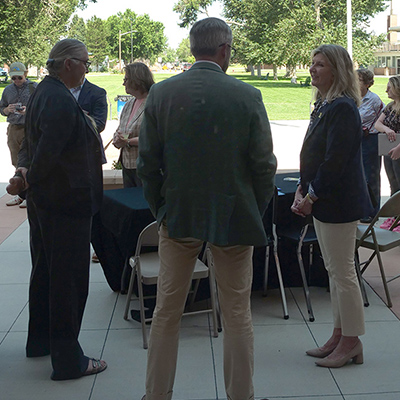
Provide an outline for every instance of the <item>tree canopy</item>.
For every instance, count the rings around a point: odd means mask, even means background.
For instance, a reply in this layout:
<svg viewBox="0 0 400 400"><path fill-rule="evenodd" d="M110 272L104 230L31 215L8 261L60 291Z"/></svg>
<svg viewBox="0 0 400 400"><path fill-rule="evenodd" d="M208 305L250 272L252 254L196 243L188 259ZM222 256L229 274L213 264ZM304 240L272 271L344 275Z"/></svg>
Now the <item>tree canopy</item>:
<svg viewBox="0 0 400 400"><path fill-rule="evenodd" d="M138 59L145 59L154 62L159 55L163 52L166 47L167 39L164 34L164 25L160 22L151 20L147 14L142 15L138 15L128 8L124 13L119 12L117 15L110 16L107 20L109 34L108 39L110 48L111 58L118 58L119 54L119 30L123 34L133 30L132 37L132 50L131 47L131 38L130 34L121 35L121 48L122 58L125 63L129 63L132 55L133 60Z"/></svg>
<svg viewBox="0 0 400 400"><path fill-rule="evenodd" d="M108 54L109 58L119 59L119 31L125 33L132 30L133 45L131 54L131 35L127 34L121 36L122 58L126 64L131 61L131 56L135 59L143 59L153 61L163 52L166 47L167 40L164 34L164 25L160 22L151 20L147 14L139 15L128 9L123 13L119 13L110 17L106 20L94 17L86 22L73 13L79 8L84 8L88 2L94 2L98 0L1 0L0 5L0 57L3 62L10 63L17 60L29 65L44 65L50 50L57 41L66 37L75 38L85 43L91 56L92 62L100 65Z"/></svg>
<svg viewBox="0 0 400 400"><path fill-rule="evenodd" d="M43 64L46 59L51 48L60 37L66 33L66 28L69 18L78 7L83 8L89 2L96 2L96 0L2 0L0 3L0 35L1 39L0 46L0 56L3 62L11 63L16 60L23 62L27 65L31 64L38 65Z"/></svg>
<svg viewBox="0 0 400 400"><path fill-rule="evenodd" d="M310 60L310 51L322 43L335 43L346 47L347 40L346 31L346 0L222 0L224 7L224 15L232 27L237 54L236 59L245 64L257 64L262 63L293 67L297 65L307 65ZM384 40L384 35L376 36L367 33L368 19L385 9L386 5L384 0L352 0L353 50L353 59L360 64L368 64L372 58L373 48ZM173 9L180 14L181 26L188 26L196 21L198 14L203 11L215 0L180 0Z"/></svg>

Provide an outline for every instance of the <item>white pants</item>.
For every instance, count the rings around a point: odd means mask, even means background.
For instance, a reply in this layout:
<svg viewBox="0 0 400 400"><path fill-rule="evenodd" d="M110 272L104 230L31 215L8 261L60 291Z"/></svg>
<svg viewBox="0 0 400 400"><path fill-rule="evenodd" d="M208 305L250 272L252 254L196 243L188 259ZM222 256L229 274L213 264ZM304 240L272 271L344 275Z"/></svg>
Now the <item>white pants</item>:
<svg viewBox="0 0 400 400"><path fill-rule="evenodd" d="M347 336L359 336L365 333L364 314L363 302L354 264L354 257L356 238L357 221L346 223L324 223L314 218L314 225L325 266L328 272L330 286L330 290L334 322L334 327L342 329L342 335Z"/></svg>
<svg viewBox="0 0 400 400"><path fill-rule="evenodd" d="M171 400L177 360L180 322L187 296L196 259L202 248L203 242L197 239L187 238L178 240L169 238L167 228L161 225L159 253L160 257L160 270L157 289L157 301L152 323L149 344L146 383L146 400ZM252 256L253 248L249 246L242 246L220 247L211 245L211 250L213 255L222 317L224 340L224 373L226 393L229 400L254 400L254 392L252 380L254 364L254 355L253 330L250 306L250 299L252 279ZM193 371L193 379L196 379L196 371Z"/></svg>

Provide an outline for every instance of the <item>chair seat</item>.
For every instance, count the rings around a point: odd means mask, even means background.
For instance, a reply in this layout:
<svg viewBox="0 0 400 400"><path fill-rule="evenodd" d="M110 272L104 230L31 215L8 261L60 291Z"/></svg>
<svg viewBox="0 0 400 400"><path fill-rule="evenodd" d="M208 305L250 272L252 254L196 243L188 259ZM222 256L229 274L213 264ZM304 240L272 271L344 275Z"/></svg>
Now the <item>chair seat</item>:
<svg viewBox="0 0 400 400"><path fill-rule="evenodd" d="M374 227L374 231L376 235L379 249L382 252L384 252L400 245L400 233L387 230L376 227ZM363 240L361 246L372 250L376 250L372 236L372 234ZM368 227L368 225L358 225L356 237L357 241L359 241L364 233Z"/></svg>
<svg viewBox="0 0 400 400"><path fill-rule="evenodd" d="M298 243L300 238L301 228L295 229L294 229L290 227L286 227L288 228L279 229L277 232L278 236L295 242ZM303 240L303 245L307 245L314 244L318 243L318 242L315 231L313 226L309 226L305 237Z"/></svg>
<svg viewBox="0 0 400 400"><path fill-rule="evenodd" d="M160 266L160 262L158 252L152 252L148 253L145 253L140 256L141 269L142 281L145 285L150 285L157 284L157 282ZM200 279L207 278L209 272L208 268L201 260L197 260L195 266L193 274L193 279ZM131 256L130 260L130 264L133 268L135 262L135 258Z"/></svg>

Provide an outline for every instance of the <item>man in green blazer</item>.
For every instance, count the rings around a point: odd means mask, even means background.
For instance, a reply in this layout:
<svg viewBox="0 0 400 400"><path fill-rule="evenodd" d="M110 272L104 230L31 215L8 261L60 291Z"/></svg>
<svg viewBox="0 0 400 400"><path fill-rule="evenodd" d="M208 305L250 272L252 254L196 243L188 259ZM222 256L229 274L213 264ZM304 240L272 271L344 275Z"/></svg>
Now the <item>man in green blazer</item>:
<svg viewBox="0 0 400 400"><path fill-rule="evenodd" d="M209 242L214 259L224 331L224 372L227 397L231 400L254 399L253 380L253 332L250 309L253 246L264 246L267 242L262 220L262 216L273 194L276 160L273 154L270 127L260 91L225 74L232 52L232 31L225 22L216 18L207 18L194 24L190 33L191 50L197 61L190 70L153 86L149 93L140 135L137 171L143 182L145 196L160 226L160 273L158 283L157 302L151 329L146 382L146 400L171 400L177 359L180 320L185 303L195 262L204 242Z"/></svg>

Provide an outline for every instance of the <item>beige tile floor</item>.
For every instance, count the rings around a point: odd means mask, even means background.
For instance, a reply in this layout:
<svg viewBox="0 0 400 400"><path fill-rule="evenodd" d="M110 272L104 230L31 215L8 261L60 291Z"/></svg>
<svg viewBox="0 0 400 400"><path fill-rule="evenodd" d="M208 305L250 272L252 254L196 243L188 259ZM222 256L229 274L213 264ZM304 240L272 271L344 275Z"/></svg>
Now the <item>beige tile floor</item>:
<svg viewBox="0 0 400 400"><path fill-rule="evenodd" d="M146 352L141 345L141 333L139 323L122 319L125 296L110 291L99 264L91 265L90 291L80 338L85 353L108 360L109 368L97 377L87 377L74 381L54 382L49 379L51 370L49 357L34 359L25 358L24 349L27 330L27 301L30 267L26 211L17 207L8 208L4 205L5 179L1 177L2 165L6 162L3 138L0 131L0 231L3 235L0 246L0 400L140 400L144 392ZM340 400L400 400L400 360L399 353L400 321L375 292L380 293L379 281L376 266L372 265L366 273L368 281L374 287L366 286L371 305L365 309L366 333L363 338L365 363L359 366L349 365L339 369L325 369L314 366L314 360L304 354L304 350L322 344L331 332L331 316L329 294L324 288L310 288L316 321L309 323L301 288L286 288L290 319L283 320L279 291L271 290L265 299L259 292L253 293L252 301L255 335L255 372L254 379L256 398L313 400L320 399ZM212 338L208 316L201 315L184 318L182 325L178 367L173 400L212 400L225 398L222 371L222 337ZM386 268L394 273L399 263L399 250L383 255ZM393 308L398 314L399 308L400 288L395 280L391 285L391 292L396 303ZM297 167L282 162L286 169Z"/></svg>

